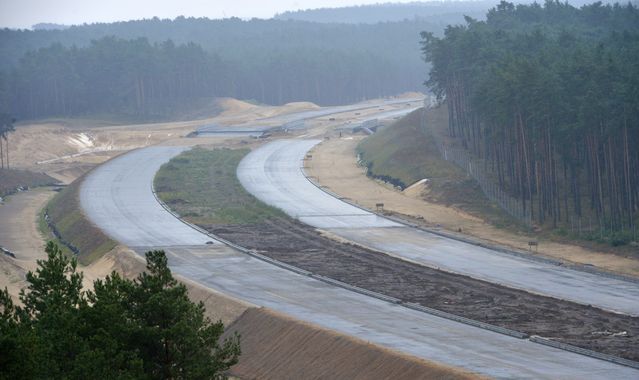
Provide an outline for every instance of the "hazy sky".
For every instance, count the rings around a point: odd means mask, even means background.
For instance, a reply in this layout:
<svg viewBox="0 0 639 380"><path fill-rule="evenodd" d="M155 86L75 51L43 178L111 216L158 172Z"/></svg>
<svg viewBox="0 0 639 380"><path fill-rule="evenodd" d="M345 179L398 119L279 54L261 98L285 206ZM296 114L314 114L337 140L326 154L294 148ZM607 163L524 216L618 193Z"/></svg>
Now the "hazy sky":
<svg viewBox="0 0 639 380"><path fill-rule="evenodd" d="M37 23L46 22L65 24L77 24L97 22L106 22L156 17L163 18L174 18L180 15L213 18L233 17L248 18L254 17L263 18L271 18L275 13L291 10L327 7L334 7L385 2L391 0L176 0L67 0L0 0L0 27L21 28L27 28ZM392 2L409 2L415 0L392 0Z"/></svg>

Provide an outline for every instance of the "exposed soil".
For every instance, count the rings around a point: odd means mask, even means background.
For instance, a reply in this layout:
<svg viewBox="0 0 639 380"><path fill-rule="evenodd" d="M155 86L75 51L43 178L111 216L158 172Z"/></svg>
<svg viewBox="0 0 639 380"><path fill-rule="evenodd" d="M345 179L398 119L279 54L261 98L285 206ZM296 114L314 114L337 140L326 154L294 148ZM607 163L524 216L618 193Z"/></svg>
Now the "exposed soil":
<svg viewBox="0 0 639 380"><path fill-rule="evenodd" d="M19 170L0 168L0 196L4 196L10 194L15 193L19 187L25 188L43 186L56 184L58 181L54 178L42 173L33 172L24 170Z"/></svg>
<svg viewBox="0 0 639 380"><path fill-rule="evenodd" d="M283 217L258 224L244 225L213 225L203 226L212 233L238 244L283 262L356 286L454 314L534 335L550 338L581 347L634 360L639 360L639 318L616 314L592 307L532 294L459 275L449 273L418 265L355 245L338 242L323 236L311 227Z"/></svg>
<svg viewBox="0 0 639 380"><path fill-rule="evenodd" d="M344 335L303 322L292 319L264 308L252 308L243 313L227 330L223 337L229 337L234 332L239 332L242 337L241 343L242 353L238 364L231 369L230 373L243 379L289 379L293 378L314 379L420 379L459 380L482 379L483 377L379 347L359 339Z"/></svg>
<svg viewBox="0 0 639 380"><path fill-rule="evenodd" d="M39 209L56 193L49 188L40 188L15 194L6 200L5 204L0 204L0 245L14 253L15 257L12 261L18 266L23 268L25 272L36 268L36 260L46 258L44 251L45 242L38 230L37 222ZM7 284L0 281L0 290Z"/></svg>

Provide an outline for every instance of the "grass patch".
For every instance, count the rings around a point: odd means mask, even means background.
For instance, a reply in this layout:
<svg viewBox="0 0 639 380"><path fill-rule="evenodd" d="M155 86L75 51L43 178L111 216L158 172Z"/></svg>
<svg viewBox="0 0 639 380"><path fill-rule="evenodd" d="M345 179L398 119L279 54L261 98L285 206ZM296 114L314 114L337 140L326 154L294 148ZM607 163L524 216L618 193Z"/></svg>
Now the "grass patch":
<svg viewBox="0 0 639 380"><path fill-rule="evenodd" d="M26 170L6 169L0 169L0 198L16 192L19 187L25 188L52 185L58 182L57 180L43 173L32 172Z"/></svg>
<svg viewBox="0 0 639 380"><path fill-rule="evenodd" d="M394 178L406 186L425 178L445 178L457 180L463 180L466 176L464 171L453 164L441 159L435 146L429 137L428 133L421 128L421 109L411 113L390 126L383 128L377 133L363 140L358 146L357 150L365 164L369 167L370 174L374 176Z"/></svg>
<svg viewBox="0 0 639 380"><path fill-rule="evenodd" d="M261 202L244 190L236 176L236 170L239 163L244 156L249 153L249 149L208 149L197 147L177 156L161 167L154 180L155 189L159 198L173 210L190 222L201 225L220 224L243 224L258 223L268 218L285 216L282 211Z"/></svg>
<svg viewBox="0 0 639 380"><path fill-rule="evenodd" d="M443 159L433 141L430 128L445 126L448 122L446 108L430 109L425 114L420 110L415 111L360 142L357 148L361 160L368 168L368 175L404 188L424 178L429 179L430 190L423 198L428 201L458 208L488 221L498 227L517 225L518 230L520 225L496 204L486 198L477 182L467 175L465 171L454 164ZM421 117L426 117L425 128Z"/></svg>
<svg viewBox="0 0 639 380"><path fill-rule="evenodd" d="M76 254L79 262L85 265L89 264L114 248L117 243L104 234L101 230L88 221L82 212L79 201L79 190L83 177L81 177L55 195L41 212L39 219L39 228L48 238L56 241L67 255ZM48 214L48 223L46 216Z"/></svg>

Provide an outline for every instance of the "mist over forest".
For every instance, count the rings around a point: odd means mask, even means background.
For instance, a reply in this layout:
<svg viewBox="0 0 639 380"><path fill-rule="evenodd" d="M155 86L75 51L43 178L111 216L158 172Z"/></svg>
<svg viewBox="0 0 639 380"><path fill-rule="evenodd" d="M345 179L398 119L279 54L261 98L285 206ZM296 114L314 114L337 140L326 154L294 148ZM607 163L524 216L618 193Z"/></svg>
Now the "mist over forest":
<svg viewBox="0 0 639 380"><path fill-rule="evenodd" d="M290 11L275 15L275 19L306 21L329 23L374 23L390 21L401 21L415 19L423 20L435 25L439 25L443 28L448 25L461 24L464 20L464 16L482 20L486 18L487 11L496 6L500 1L488 0L476 0L436 1L401 3L388 2L371 5L364 5L335 8L326 8ZM570 4L576 8L594 2L586 0L570 0ZM532 4L533 0L513 1L514 4ZM615 1L605 0L603 4L614 3ZM540 5L543 1L537 1ZM630 2L636 4L635 0Z"/></svg>
<svg viewBox="0 0 639 380"><path fill-rule="evenodd" d="M76 26L61 30L0 30L0 52L3 56L0 83L0 102L2 109L9 110L20 119L100 113L110 113L145 116L164 115L181 106L205 97L232 97L276 105L303 100L325 105L343 104L410 91L423 90L424 66L419 50L419 32L426 30L440 34L444 30L425 21L414 20L366 25L342 24L323 24L299 21L185 18L181 17L174 20L155 19L105 24Z"/></svg>

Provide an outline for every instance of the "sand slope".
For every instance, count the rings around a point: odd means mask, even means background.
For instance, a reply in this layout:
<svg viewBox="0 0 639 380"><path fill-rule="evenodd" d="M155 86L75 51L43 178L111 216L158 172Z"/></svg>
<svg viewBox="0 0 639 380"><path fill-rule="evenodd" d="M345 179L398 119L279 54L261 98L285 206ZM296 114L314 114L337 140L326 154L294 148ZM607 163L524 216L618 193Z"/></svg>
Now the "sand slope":
<svg viewBox="0 0 639 380"><path fill-rule="evenodd" d="M323 329L307 323L291 319L264 308L252 308L245 311L227 330L225 337L236 331L241 334L242 355L238 364L232 368L231 373L243 379L413 379L473 379L478 377L461 371L401 354L372 345L364 341Z"/></svg>

